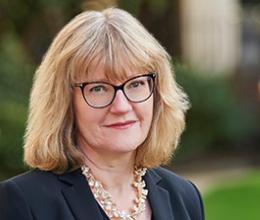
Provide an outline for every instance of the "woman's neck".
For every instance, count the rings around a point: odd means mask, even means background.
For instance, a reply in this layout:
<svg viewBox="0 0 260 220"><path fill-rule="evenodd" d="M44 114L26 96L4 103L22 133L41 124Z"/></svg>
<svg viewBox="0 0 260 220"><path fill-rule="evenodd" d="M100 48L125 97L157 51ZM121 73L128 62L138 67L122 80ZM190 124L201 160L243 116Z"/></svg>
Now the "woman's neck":
<svg viewBox="0 0 260 220"><path fill-rule="evenodd" d="M98 152L88 147L81 147L81 150L85 156L85 163L90 169L95 178L101 182L104 187L108 190L112 190L116 188L118 190L123 190L127 187L131 187L134 177L133 173L134 173L135 152L124 153L115 155L113 154Z"/></svg>

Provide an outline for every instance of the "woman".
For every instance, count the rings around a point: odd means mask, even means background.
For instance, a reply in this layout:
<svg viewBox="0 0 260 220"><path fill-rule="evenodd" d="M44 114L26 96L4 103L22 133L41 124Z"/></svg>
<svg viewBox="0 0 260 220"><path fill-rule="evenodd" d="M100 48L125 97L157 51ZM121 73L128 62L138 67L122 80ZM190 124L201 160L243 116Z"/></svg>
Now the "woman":
<svg viewBox="0 0 260 220"><path fill-rule="evenodd" d="M0 215L2 220L48 220L96 219L159 220L204 220L203 207L199 193L192 183L158 166L169 160L177 145L180 136L184 128L184 114L188 107L186 96L173 79L169 56L162 46L150 35L138 21L125 11L113 7L100 12L88 10L77 16L61 30L54 40L37 71L31 93L29 118L25 137L24 160L33 170L3 182L0 186Z"/></svg>

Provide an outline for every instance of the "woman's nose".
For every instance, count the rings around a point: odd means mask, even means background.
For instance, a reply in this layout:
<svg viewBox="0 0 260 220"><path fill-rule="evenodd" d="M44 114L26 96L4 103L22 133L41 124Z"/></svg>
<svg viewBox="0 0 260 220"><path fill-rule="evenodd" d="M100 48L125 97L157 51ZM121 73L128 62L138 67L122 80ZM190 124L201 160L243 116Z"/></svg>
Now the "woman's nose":
<svg viewBox="0 0 260 220"><path fill-rule="evenodd" d="M120 114L125 113L131 110L132 110L132 104L125 96L123 92L124 91L118 90L116 93L116 95L111 105L110 110L112 113L116 114Z"/></svg>

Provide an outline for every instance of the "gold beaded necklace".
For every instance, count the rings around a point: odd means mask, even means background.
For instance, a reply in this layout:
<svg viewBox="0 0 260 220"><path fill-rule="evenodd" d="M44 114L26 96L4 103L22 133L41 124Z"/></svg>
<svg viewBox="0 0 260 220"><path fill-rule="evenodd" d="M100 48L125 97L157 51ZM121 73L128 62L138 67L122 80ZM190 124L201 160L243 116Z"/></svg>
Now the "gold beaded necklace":
<svg viewBox="0 0 260 220"><path fill-rule="evenodd" d="M117 209L116 204L112 201L112 197L109 192L108 192L104 189L102 184L100 181L96 180L91 171L89 167L85 165L84 164L81 168L83 174L86 178L93 193L95 198L98 202L109 218L115 218L121 220L136 220L138 215L140 215L145 209L145 204L148 192L148 191L145 187L145 183L143 179L142 181L142 176L144 176L146 172L147 168L143 168L139 169L135 168L134 173L134 181L131 185L136 189L137 193L137 197L134 201L135 204L133 208L129 214L127 211L122 211Z"/></svg>

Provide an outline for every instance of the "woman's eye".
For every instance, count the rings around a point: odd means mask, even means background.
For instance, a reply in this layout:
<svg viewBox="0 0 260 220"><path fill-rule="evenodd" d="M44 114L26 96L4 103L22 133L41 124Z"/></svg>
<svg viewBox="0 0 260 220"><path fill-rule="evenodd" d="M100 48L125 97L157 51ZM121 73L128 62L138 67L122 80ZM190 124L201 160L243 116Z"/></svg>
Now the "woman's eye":
<svg viewBox="0 0 260 220"><path fill-rule="evenodd" d="M135 88L145 85L145 82L142 80L138 80L140 81L134 81L129 84L129 88Z"/></svg>
<svg viewBox="0 0 260 220"><path fill-rule="evenodd" d="M103 85L96 85L98 86L94 86L89 89L90 92L98 93L99 92L106 92L107 90L105 86Z"/></svg>

